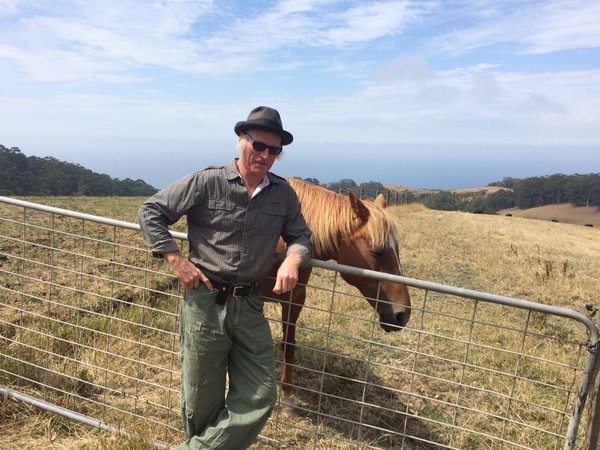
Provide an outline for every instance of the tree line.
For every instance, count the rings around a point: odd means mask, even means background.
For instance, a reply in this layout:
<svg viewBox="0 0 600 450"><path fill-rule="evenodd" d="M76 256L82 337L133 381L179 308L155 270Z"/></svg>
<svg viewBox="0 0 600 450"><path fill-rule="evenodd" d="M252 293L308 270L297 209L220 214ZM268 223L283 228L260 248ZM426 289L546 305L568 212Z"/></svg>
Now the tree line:
<svg viewBox="0 0 600 450"><path fill-rule="evenodd" d="M116 179L104 174L98 174L77 164L60 161L52 157L25 156L18 147L8 148L0 144L0 195L67 196L79 195L96 196L150 196L158 190L141 180L133 180L129 178L122 180Z"/></svg>
<svg viewBox="0 0 600 450"><path fill-rule="evenodd" d="M487 186L502 188L490 194L484 190L478 192L464 193L443 192L430 195L422 195L419 200L432 209L453 210L482 213L494 213L504 209L512 208L527 209L547 205L569 203L575 206L600 207L600 173L567 175L557 174L520 179L514 178L505 178L501 181L491 183Z"/></svg>
<svg viewBox="0 0 600 450"><path fill-rule="evenodd" d="M455 210L480 213L494 213L504 209L513 208L525 209L552 204L569 203L575 206L591 206L600 207L600 173L570 175L558 174L520 179L508 177L500 181L489 183L487 187L496 187L501 188L493 192L483 189L476 191L460 193L448 191L435 191L420 193L409 190L388 190L380 183L372 181L359 184L350 179L346 179L320 185L336 192L343 193L349 189L363 198L372 198L381 193L388 199L388 204L407 203L421 203L431 209L444 210L450 211ZM318 180L313 178L308 178L304 180L314 184L320 184Z"/></svg>

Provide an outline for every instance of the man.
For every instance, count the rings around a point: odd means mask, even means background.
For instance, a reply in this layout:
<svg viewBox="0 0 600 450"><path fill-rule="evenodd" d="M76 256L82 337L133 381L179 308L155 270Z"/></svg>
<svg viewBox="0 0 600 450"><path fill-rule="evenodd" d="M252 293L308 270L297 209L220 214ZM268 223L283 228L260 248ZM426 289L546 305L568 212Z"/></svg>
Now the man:
<svg viewBox="0 0 600 450"><path fill-rule="evenodd" d="M180 319L180 338L182 357L182 417L187 438L177 449L244 449L252 444L269 417L277 397L274 358L270 328L263 314L263 303L256 284L267 274L273 263L279 236L287 243L286 256L277 272L274 293L287 293L297 284L299 267L311 258L310 232L301 213L298 197L286 181L269 172L282 149L293 141L293 136L283 128L279 113L274 109L262 106L251 110L247 120L236 123L234 130L238 137L237 147L241 155L226 166L209 168L189 175L169 186L146 201L139 210L139 219L143 235L152 252L166 260L185 289ZM178 221L183 215L187 216L189 248L189 258L184 257L168 230L168 226ZM226 375L230 382L226 389Z"/></svg>

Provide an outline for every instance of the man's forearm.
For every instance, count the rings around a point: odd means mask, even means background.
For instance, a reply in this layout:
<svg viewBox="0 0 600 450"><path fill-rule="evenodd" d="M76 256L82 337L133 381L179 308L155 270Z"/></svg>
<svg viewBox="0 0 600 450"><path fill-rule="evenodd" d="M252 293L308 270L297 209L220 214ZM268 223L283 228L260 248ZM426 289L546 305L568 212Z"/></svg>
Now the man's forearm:
<svg viewBox="0 0 600 450"><path fill-rule="evenodd" d="M287 253L284 259L284 263L295 265L297 269L298 268L302 266L304 259L302 255L296 252L291 252Z"/></svg>

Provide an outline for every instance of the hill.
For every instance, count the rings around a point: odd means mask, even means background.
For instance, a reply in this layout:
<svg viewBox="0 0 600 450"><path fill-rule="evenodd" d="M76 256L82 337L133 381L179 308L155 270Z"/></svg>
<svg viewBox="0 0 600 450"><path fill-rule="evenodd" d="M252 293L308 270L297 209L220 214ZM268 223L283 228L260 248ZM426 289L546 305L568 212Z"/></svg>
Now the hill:
<svg viewBox="0 0 600 450"><path fill-rule="evenodd" d="M96 173L79 165L57 160L52 157L46 157L24 156L18 147L7 148L0 144L0 195L10 196L15 195L59 195L68 196L77 195L100 196L148 196L153 194L158 190L141 180L133 180L128 178L124 180L115 179L105 174Z"/></svg>
<svg viewBox="0 0 600 450"><path fill-rule="evenodd" d="M441 192L441 190L434 189L418 188L411 187L400 185L392 185L388 184L383 187L388 190L392 192L408 192L416 194L435 193Z"/></svg>
<svg viewBox="0 0 600 450"><path fill-rule="evenodd" d="M401 197L402 203L419 202L432 209L451 211L460 211L491 214L510 209L527 210L549 205L571 204L575 207L585 207L600 208L600 173L570 175L558 174L540 177L533 177L524 179L506 178L499 182L494 182L485 187L453 190L449 191L433 190L418 190L396 186L389 186L390 192L394 192L394 198ZM580 223L583 219L567 220L572 223ZM545 214L541 214L539 218L546 218ZM549 212L550 216L556 212ZM577 216L582 215L578 212Z"/></svg>
<svg viewBox="0 0 600 450"><path fill-rule="evenodd" d="M456 189L449 191L458 194L473 194L483 192L487 194L491 194L495 193L499 191L510 190L506 188L497 186L484 186L482 187L464 188L460 189Z"/></svg>
<svg viewBox="0 0 600 450"><path fill-rule="evenodd" d="M466 188L456 189L446 191L438 189L414 188L401 185L394 185L388 184L383 186L388 190L394 192L405 192L403 191L411 192L415 194L426 194L428 193L433 194L443 192L449 192L457 194L470 194L479 193L483 192L487 194L491 194L506 189L498 186L487 186Z"/></svg>
<svg viewBox="0 0 600 450"><path fill-rule="evenodd" d="M514 208L502 210L497 213L503 215L532 219L536 219L581 225L592 225L595 227L600 227L600 207L579 207L569 204L558 204L556 205L548 205L526 209L522 209Z"/></svg>

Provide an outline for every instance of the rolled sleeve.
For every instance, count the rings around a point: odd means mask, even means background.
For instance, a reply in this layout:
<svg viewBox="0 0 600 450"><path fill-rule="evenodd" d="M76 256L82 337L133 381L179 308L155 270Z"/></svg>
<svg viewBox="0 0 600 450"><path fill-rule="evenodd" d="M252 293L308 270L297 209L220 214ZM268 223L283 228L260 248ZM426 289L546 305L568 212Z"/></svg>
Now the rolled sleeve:
<svg viewBox="0 0 600 450"><path fill-rule="evenodd" d="M138 209L138 219L144 240L153 254L158 255L165 253L180 250L168 229L168 224L164 217L156 206L149 199Z"/></svg>
<svg viewBox="0 0 600 450"><path fill-rule="evenodd" d="M142 204L138 211L138 219L144 240L153 254L158 255L181 250L169 230L169 226L177 222L187 211L194 202L194 195L198 194L197 184L198 174L191 174L174 183L151 197Z"/></svg>
<svg viewBox="0 0 600 450"><path fill-rule="evenodd" d="M311 258L311 253L310 240L308 245L298 243L287 246L286 255L288 255L292 253L296 253L300 255L302 259L302 265L305 265Z"/></svg>

